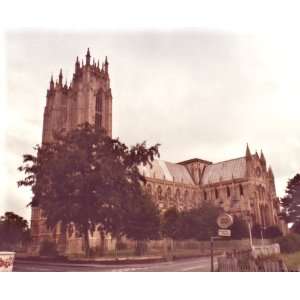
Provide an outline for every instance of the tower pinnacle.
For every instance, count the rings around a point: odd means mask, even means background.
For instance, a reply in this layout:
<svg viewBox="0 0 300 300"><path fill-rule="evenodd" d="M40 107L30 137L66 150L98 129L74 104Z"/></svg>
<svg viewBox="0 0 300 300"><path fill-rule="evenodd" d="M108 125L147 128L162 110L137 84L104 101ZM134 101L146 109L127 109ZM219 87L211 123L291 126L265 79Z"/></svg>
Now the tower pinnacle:
<svg viewBox="0 0 300 300"><path fill-rule="evenodd" d="M108 64L109 66L108 60L106 55L105 60L105 73L108 73Z"/></svg>
<svg viewBox="0 0 300 300"><path fill-rule="evenodd" d="M86 65L90 65L90 59L91 57L89 48L87 49L86 60Z"/></svg>
<svg viewBox="0 0 300 300"><path fill-rule="evenodd" d="M50 90L53 90L54 88L53 74L52 76L51 74L50 86Z"/></svg>
<svg viewBox="0 0 300 300"><path fill-rule="evenodd" d="M252 156L251 155L250 149L247 142L246 151L246 158L247 160L251 160Z"/></svg>
<svg viewBox="0 0 300 300"><path fill-rule="evenodd" d="M62 85L63 78L62 69L60 69L59 78L59 85Z"/></svg>
<svg viewBox="0 0 300 300"><path fill-rule="evenodd" d="M263 165L266 165L266 161L262 150L261 149L260 158L260 159Z"/></svg>

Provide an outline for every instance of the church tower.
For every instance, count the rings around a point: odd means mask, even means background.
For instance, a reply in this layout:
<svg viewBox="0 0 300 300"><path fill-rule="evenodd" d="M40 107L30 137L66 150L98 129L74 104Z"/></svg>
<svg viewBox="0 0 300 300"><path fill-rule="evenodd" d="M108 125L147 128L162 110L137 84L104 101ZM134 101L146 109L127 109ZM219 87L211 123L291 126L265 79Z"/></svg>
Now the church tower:
<svg viewBox="0 0 300 300"><path fill-rule="evenodd" d="M58 79L55 84L51 75L50 86L47 92L47 100L44 112L43 133L42 143L47 143L53 141L53 133L62 129L69 131L86 122L103 128L109 136L112 136L112 98L108 68L109 70L109 64L106 57L100 69L99 62L96 64L95 60L91 61L90 49L88 49L86 55L85 63L80 64L78 56L75 63L75 71L69 86L66 80L63 85L63 73L61 68Z"/></svg>
<svg viewBox="0 0 300 300"><path fill-rule="evenodd" d="M88 48L85 58L85 64L79 62L78 56L75 63L75 69L70 85L65 79L61 68L57 80L54 81L53 76L51 76L50 85L47 91L46 104L44 111L42 143L50 143L54 141L53 132L64 129L67 131L74 129L79 125L87 122L105 130L108 136L112 137L112 97L110 85L109 68L107 56L100 69L99 60L96 65L95 59L91 60L90 50ZM32 207L31 226L31 230L33 242L33 251L38 251L41 241L53 238L51 233L46 227L45 220L39 207Z"/></svg>

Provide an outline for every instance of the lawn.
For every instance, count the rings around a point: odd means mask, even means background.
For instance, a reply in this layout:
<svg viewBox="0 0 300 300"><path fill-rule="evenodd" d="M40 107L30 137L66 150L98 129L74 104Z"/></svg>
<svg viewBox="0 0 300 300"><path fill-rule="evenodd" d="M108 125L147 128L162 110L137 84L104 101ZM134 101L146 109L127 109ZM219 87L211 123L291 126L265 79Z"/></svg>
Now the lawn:
<svg viewBox="0 0 300 300"><path fill-rule="evenodd" d="M300 266L300 251L298 251L293 253L287 254L281 254L281 255L289 270L298 270L298 269Z"/></svg>

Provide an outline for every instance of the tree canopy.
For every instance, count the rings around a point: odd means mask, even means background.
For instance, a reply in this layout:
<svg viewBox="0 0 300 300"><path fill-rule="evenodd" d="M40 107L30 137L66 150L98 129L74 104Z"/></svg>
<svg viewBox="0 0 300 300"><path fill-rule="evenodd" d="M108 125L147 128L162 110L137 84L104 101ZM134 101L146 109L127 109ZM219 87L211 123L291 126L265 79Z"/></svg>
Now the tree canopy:
<svg viewBox="0 0 300 300"><path fill-rule="evenodd" d="M145 179L138 169L140 165L151 164L155 157L159 155L158 144L147 148L145 142L128 147L118 139L112 139L101 129L96 129L91 125L86 123L71 131L56 133L54 142L35 147L38 155L24 154L23 159L23 164L18 170L25 172L26 177L18 182L18 186L31 186L33 193L33 198L30 205L40 207L44 213L49 227L53 227L60 223L64 229L72 222L78 231L85 236L87 250L88 248L88 231L94 232L97 226L101 232L121 235L127 233L134 236L131 224L138 222L136 211L132 210L133 204L140 213L140 220L144 212L147 218L155 217L154 209L149 202L150 200L144 192L143 186ZM144 237L141 233L137 236L146 239L154 234L150 231L144 231Z"/></svg>
<svg viewBox="0 0 300 300"><path fill-rule="evenodd" d="M281 206L283 207L283 211L281 215L282 215L287 222L299 223L300 221L300 174L296 174L293 178L289 179L287 184L286 191L285 189L286 195L282 198L281 199Z"/></svg>
<svg viewBox="0 0 300 300"><path fill-rule="evenodd" d="M0 248L4 250L15 250L15 248L22 245L22 243L29 241L30 237L29 229L27 220L24 219L20 216L12 212L6 212L4 215L0 217Z"/></svg>
<svg viewBox="0 0 300 300"><path fill-rule="evenodd" d="M178 212L175 208L171 208L164 213L162 223L162 232L164 236L172 238L178 240L190 239L205 240L209 240L211 236L216 236L218 228L216 221L220 211L218 208L210 204L211 203L204 202L200 208L196 208L186 211Z"/></svg>

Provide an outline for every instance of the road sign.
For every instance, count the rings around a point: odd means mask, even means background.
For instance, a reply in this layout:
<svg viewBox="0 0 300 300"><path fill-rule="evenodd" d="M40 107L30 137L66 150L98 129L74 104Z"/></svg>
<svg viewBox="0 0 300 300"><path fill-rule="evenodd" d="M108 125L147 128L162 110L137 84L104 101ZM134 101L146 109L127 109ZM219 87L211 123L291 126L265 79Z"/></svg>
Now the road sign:
<svg viewBox="0 0 300 300"><path fill-rule="evenodd" d="M218 231L218 235L221 236L230 237L231 235L231 230L227 229L219 229Z"/></svg>
<svg viewBox="0 0 300 300"><path fill-rule="evenodd" d="M222 213L222 214L218 216L217 221L218 226L223 229L227 229L228 228L233 224L233 220L232 216L226 213Z"/></svg>

